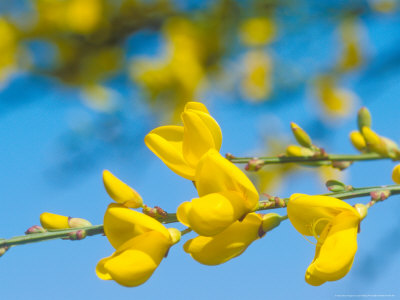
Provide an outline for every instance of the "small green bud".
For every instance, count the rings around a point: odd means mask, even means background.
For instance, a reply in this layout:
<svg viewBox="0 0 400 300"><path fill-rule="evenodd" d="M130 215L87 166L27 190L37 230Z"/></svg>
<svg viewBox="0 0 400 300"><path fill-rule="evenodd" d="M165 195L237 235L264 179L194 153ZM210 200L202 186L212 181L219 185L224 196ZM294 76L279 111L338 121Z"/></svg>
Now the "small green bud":
<svg viewBox="0 0 400 300"><path fill-rule="evenodd" d="M28 234L41 233L48 231L42 227L38 225L35 225L31 227L26 230L25 233L27 236Z"/></svg>
<svg viewBox="0 0 400 300"><path fill-rule="evenodd" d="M173 228L168 228L169 234L170 232L171 240L173 245L179 242L181 238L181 231L177 230L179 229Z"/></svg>
<svg viewBox="0 0 400 300"><path fill-rule="evenodd" d="M370 193L371 199L372 200L377 202L379 201L383 201L387 199L391 194L390 190L385 190L383 191L374 191Z"/></svg>
<svg viewBox="0 0 400 300"><path fill-rule="evenodd" d="M349 167L353 162L354 161L333 161L331 164L333 168L339 169L341 171Z"/></svg>
<svg viewBox="0 0 400 300"><path fill-rule="evenodd" d="M308 134L300 127L295 123L293 122L291 122L291 127L293 134L297 141L300 145L307 148L311 148L312 146L312 141Z"/></svg>
<svg viewBox="0 0 400 300"><path fill-rule="evenodd" d="M85 230L78 230L73 232L72 232L68 234L70 240L80 240L84 239L87 235L87 234Z"/></svg>
<svg viewBox="0 0 400 300"><path fill-rule="evenodd" d="M259 231L258 233L260 237L264 236L265 234L280 225L280 224L283 219L279 214L273 213L269 213L262 216L262 223L259 229Z"/></svg>
<svg viewBox="0 0 400 300"><path fill-rule="evenodd" d="M346 185L343 183L337 180L328 180L326 183L326 187L332 192L342 192L346 191Z"/></svg>
<svg viewBox="0 0 400 300"><path fill-rule="evenodd" d="M0 258L2 256L8 251L9 247L7 246L3 246L5 247L0 247Z"/></svg>
<svg viewBox="0 0 400 300"><path fill-rule="evenodd" d="M245 169L247 171L257 171L262 168L263 164L264 166L264 161L257 158L253 158L246 164Z"/></svg>
<svg viewBox="0 0 400 300"><path fill-rule="evenodd" d="M371 115L369 111L366 107L362 107L358 112L357 120L359 131L361 132L363 127L365 126L366 127L371 128L371 122L372 124Z"/></svg>

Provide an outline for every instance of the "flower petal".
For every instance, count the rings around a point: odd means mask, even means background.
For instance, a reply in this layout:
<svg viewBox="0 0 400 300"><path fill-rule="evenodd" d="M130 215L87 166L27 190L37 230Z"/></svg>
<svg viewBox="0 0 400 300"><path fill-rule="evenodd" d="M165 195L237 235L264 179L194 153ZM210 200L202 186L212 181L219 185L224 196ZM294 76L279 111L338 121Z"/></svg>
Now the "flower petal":
<svg viewBox="0 0 400 300"><path fill-rule="evenodd" d="M128 208L121 204L113 203L108 206L108 207L104 216L104 231L111 245L116 249L117 249L123 244L134 237L146 232L154 230L163 234L166 238L170 238L170 235L167 229L159 222L153 218Z"/></svg>
<svg viewBox="0 0 400 300"><path fill-rule="evenodd" d="M48 229L65 229L70 228L68 221L69 218L66 216L45 212L40 215L40 222L43 228Z"/></svg>
<svg viewBox="0 0 400 300"><path fill-rule="evenodd" d="M347 211L357 216L360 214L349 204L339 199L327 196L318 196L320 195L313 196L302 194L293 194L288 202L287 209L288 216L292 224L301 234L311 236L315 234L320 235L325 226L336 216L341 213Z"/></svg>
<svg viewBox="0 0 400 300"><path fill-rule="evenodd" d="M245 250L251 243L259 238L258 231L261 225L262 221L261 217L255 213L249 213L242 222L237 221L220 233L211 237L199 236L186 242L184 245L184 250L192 256L197 262L207 265L216 265L224 263L233 258L238 256L244 252Z"/></svg>
<svg viewBox="0 0 400 300"><path fill-rule="evenodd" d="M209 150L202 158L197 166L195 178L198 193L200 197L211 193L216 193L226 191L235 191L242 195L246 208L250 211L255 208L258 202L259 196L257 191L252 183L244 173L236 166L224 158L215 150Z"/></svg>
<svg viewBox="0 0 400 300"><path fill-rule="evenodd" d="M357 248L357 236L358 226L360 222L360 218L350 212L346 211L334 217L331 223L324 229L317 246L316 255L313 261L307 270L306 275L306 281L312 285L320 285L325 282L338 280L345 276L351 268Z"/></svg>
<svg viewBox="0 0 400 300"><path fill-rule="evenodd" d="M180 222L190 227L199 234L205 236L211 236L217 234L222 231L241 217L245 215L247 211L244 205L241 195L235 192L226 191L219 193L212 193L199 198L194 199L190 202L185 202L177 209L177 217Z"/></svg>
<svg viewBox="0 0 400 300"><path fill-rule="evenodd" d="M183 145L182 149L184 158L187 163L195 169L197 165L202 156L210 149L215 149L215 145L214 138L209 129L202 119L199 115L202 114L209 117L207 114L200 112L189 110L183 112L181 116L184 124L184 128Z"/></svg>
<svg viewBox="0 0 400 300"><path fill-rule="evenodd" d="M96 269L97 275L102 279L113 279L118 283L125 286L130 287L141 285L149 279L162 260L171 245L170 241L162 233L155 231L150 231L135 237L128 241L123 245L110 257L101 260Z"/></svg>
<svg viewBox="0 0 400 300"><path fill-rule="evenodd" d="M140 207L143 203L141 196L131 187L120 180L110 172L107 170L103 170L103 182L107 192L112 199L117 202L123 204L128 207L135 208Z"/></svg>
<svg viewBox="0 0 400 300"><path fill-rule="evenodd" d="M184 130L182 126L161 126L151 131L145 138L145 143L150 150L156 155L173 171L179 175L183 177L188 179L193 180L194 176L195 170L187 164L183 158L182 149L183 138L184 134Z"/></svg>
<svg viewBox="0 0 400 300"><path fill-rule="evenodd" d="M187 102L185 106L184 111L191 110L195 110L203 112L207 114L209 114L209 113L206 107L203 103L197 102Z"/></svg>

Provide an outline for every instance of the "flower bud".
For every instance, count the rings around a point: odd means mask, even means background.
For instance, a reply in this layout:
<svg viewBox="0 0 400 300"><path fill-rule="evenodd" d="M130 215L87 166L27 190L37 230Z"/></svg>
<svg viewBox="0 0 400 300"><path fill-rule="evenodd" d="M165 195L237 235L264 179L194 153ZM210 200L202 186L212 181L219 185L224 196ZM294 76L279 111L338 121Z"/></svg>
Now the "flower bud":
<svg viewBox="0 0 400 300"><path fill-rule="evenodd" d="M312 147L312 141L308 134L300 127L295 123L293 122L291 122L291 127L293 134L297 141L301 146L309 148Z"/></svg>
<svg viewBox="0 0 400 300"><path fill-rule="evenodd" d="M6 251L7 252L9 248L8 246L2 246L4 247L0 247L0 257L4 255Z"/></svg>
<svg viewBox="0 0 400 300"><path fill-rule="evenodd" d="M178 229L174 228L168 228L168 230L170 234L172 242L172 246L173 245L179 242L181 238L181 233Z"/></svg>
<svg viewBox="0 0 400 300"><path fill-rule="evenodd" d="M107 170L103 170L103 182L106 190L109 195L113 200L126 206L132 208L138 208L143 205L143 201L140 195L132 188L120 180L110 172Z"/></svg>
<svg viewBox="0 0 400 300"><path fill-rule="evenodd" d="M40 215L40 222L42 226L46 229L64 229L69 228L68 220L69 218L61 215L45 212Z"/></svg>
<svg viewBox="0 0 400 300"><path fill-rule="evenodd" d="M395 183L400 184L400 164L399 164L395 166L392 172L392 179Z"/></svg>
<svg viewBox="0 0 400 300"><path fill-rule="evenodd" d="M379 135L366 126L365 125L362 129L362 133L365 139L367 145L370 150L379 154L386 157L387 153L386 147L385 145L382 141Z"/></svg>
<svg viewBox="0 0 400 300"><path fill-rule="evenodd" d="M226 153L225 156L226 159L231 160L235 158L236 158L233 154L229 153Z"/></svg>
<svg viewBox="0 0 400 300"><path fill-rule="evenodd" d="M253 158L246 164L245 169L247 171L258 171L264 165L264 161L257 158Z"/></svg>
<svg viewBox="0 0 400 300"><path fill-rule="evenodd" d="M332 192L341 192L346 191L346 185L343 183L337 180L328 180L326 183L326 187Z"/></svg>
<svg viewBox="0 0 400 300"><path fill-rule="evenodd" d="M332 161L331 166L332 164L332 167L340 170L340 171L344 170L350 166L353 162L354 161Z"/></svg>
<svg viewBox="0 0 400 300"><path fill-rule="evenodd" d="M31 227L26 230L25 233L27 236L28 234L41 233L48 231L42 227L38 225L35 225Z"/></svg>
<svg viewBox="0 0 400 300"><path fill-rule="evenodd" d="M392 193L388 190L383 190L385 191L374 191L370 193L371 199L372 200L377 202L379 201L383 201L387 199L391 194Z"/></svg>
<svg viewBox="0 0 400 300"><path fill-rule="evenodd" d="M72 232L68 234L70 240L80 240L84 239L87 235L87 234L85 230L78 230L73 232Z"/></svg>
<svg viewBox="0 0 400 300"><path fill-rule="evenodd" d="M355 148L361 152L363 152L365 151L367 146L364 138L362 134L358 131L352 131L350 134L350 138L351 142Z"/></svg>
<svg viewBox="0 0 400 300"><path fill-rule="evenodd" d="M362 131L362 129L364 126L370 128L371 126L372 121L371 120L371 115L369 111L366 107L362 107L358 112L357 121L359 130Z"/></svg>
<svg viewBox="0 0 400 300"><path fill-rule="evenodd" d="M315 152L308 148L303 147L296 145L289 145L286 150L287 157L288 156L293 156L291 157L302 156L312 156L316 153Z"/></svg>
<svg viewBox="0 0 400 300"><path fill-rule="evenodd" d="M280 225L281 221L283 220L281 215L274 213L269 213L262 216L262 223L259 230L259 236L261 237L263 236L268 232Z"/></svg>
<svg viewBox="0 0 400 300"><path fill-rule="evenodd" d="M359 203L358 203L354 205L354 207L358 212L360 215L362 221L367 215L368 211L368 210L367 206L363 204Z"/></svg>
<svg viewBox="0 0 400 300"><path fill-rule="evenodd" d="M381 140L385 148L385 150L388 156L393 159L396 159L398 156L399 151L398 146L395 142L390 139L385 137L381 137Z"/></svg>
<svg viewBox="0 0 400 300"><path fill-rule="evenodd" d="M68 219L68 223L70 228L73 228L88 227L93 225L87 220L80 218L69 217Z"/></svg>

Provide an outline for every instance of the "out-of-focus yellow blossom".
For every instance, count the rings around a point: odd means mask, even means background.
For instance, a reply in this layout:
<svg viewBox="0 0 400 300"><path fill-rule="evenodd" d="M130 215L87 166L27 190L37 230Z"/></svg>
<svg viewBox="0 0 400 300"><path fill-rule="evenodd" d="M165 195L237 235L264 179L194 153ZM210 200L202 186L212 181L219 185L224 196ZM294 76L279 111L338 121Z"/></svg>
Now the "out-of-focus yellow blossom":
<svg viewBox="0 0 400 300"><path fill-rule="evenodd" d="M183 18L171 18L166 23L163 29L164 36L166 40L166 54L163 58L149 59L141 59L134 62L131 66L131 76L150 93L151 98L166 95L181 104L188 99L195 98L197 92L204 82L205 78L205 72L203 64L205 57L204 44L206 42L198 28L195 24ZM180 109L181 105L176 106Z"/></svg>
<svg viewBox="0 0 400 300"><path fill-rule="evenodd" d="M112 111L115 107L113 99L114 97L113 91L100 85L92 84L84 87L82 91L84 96L83 99L85 104L90 108L99 111L104 112L108 112Z"/></svg>
<svg viewBox="0 0 400 300"><path fill-rule="evenodd" d="M329 115L333 117L343 117L347 116L352 112L357 101L357 96L352 92L346 89L341 88L337 87L336 83L334 78L328 75L323 75L316 78L314 87L316 96L319 101L324 112Z"/></svg>
<svg viewBox="0 0 400 300"><path fill-rule="evenodd" d="M274 213L268 214L264 216L256 213L250 213L245 217L243 221L237 221L220 233L211 237L199 236L186 242L184 245L184 250L188 253L197 261L206 265L216 265L224 263L242 254L252 242L264 236L266 232L271 230L280 224L282 217Z"/></svg>
<svg viewBox="0 0 400 300"><path fill-rule="evenodd" d="M345 19L340 25L340 34L342 42L342 52L339 61L338 66L340 70L347 71L354 69L358 67L362 64L363 60L361 47L360 42L360 37L359 37L361 33L359 29L360 24L358 24L354 18L350 19Z"/></svg>
<svg viewBox="0 0 400 300"><path fill-rule="evenodd" d="M258 203L259 196L254 186L242 171L233 164L224 158L216 151L216 150L211 149L201 159L197 167L195 177L195 181L199 197L194 199L190 202L184 202L178 207L177 214L178 221L191 228L200 235L205 236L212 236L221 232L236 221L242 219L248 213L254 210Z"/></svg>
<svg viewBox="0 0 400 300"><path fill-rule="evenodd" d="M109 195L112 199L118 203L122 204L127 207L134 208L138 208L143 205L143 201L140 195L132 188L120 180L107 170L103 170L103 182L106 190Z"/></svg>
<svg viewBox="0 0 400 300"><path fill-rule="evenodd" d="M125 286L130 287L141 285L149 279L167 253L170 247L180 239L176 235L177 229L167 229L160 223L154 219L141 213L132 210L123 205L114 203L109 205L104 217L104 232L111 244L116 250L112 255L99 261L96 268L96 273L99 278L105 280L114 280L118 283ZM173 235L169 232L172 231Z"/></svg>
<svg viewBox="0 0 400 300"><path fill-rule="evenodd" d="M161 126L151 131L145 138L145 142L148 148L155 154L173 171L179 175L190 180L194 180L196 167L203 155L210 149L214 149L219 150L222 142L222 134L219 125L210 115L206 107L202 104L198 102L188 102L185 107L184 111L181 115L184 126Z"/></svg>
<svg viewBox="0 0 400 300"><path fill-rule="evenodd" d="M241 40L245 45L252 46L261 46L271 42L275 38L276 34L276 24L274 20L270 18L264 17L255 17L246 20L241 23L240 28L240 36Z"/></svg>
<svg viewBox="0 0 400 300"><path fill-rule="evenodd" d="M329 281L339 280L348 273L352 265L357 248L357 233L361 220L365 217L367 210L365 209L358 210L343 201L336 198L325 196L312 196L301 194L294 194L290 198L287 208L288 216L292 224L302 235L309 236L314 236L317 240L316 251L314 259L306 271L305 280L311 285L317 286Z"/></svg>
<svg viewBox="0 0 400 300"><path fill-rule="evenodd" d="M392 172L392 179L395 183L400 184L400 164L395 166Z"/></svg>
<svg viewBox="0 0 400 300"><path fill-rule="evenodd" d="M272 60L270 56L266 52L259 50L254 50L246 53L243 59L243 64L242 62L244 72L242 81L241 82L241 90L244 96L250 100L255 101L267 100L271 93L272 89Z"/></svg>
<svg viewBox="0 0 400 300"><path fill-rule="evenodd" d="M40 215L40 222L43 228L52 230L84 227L91 226L90 222L84 219L78 218L73 218L61 215L45 212Z"/></svg>
<svg viewBox="0 0 400 300"><path fill-rule="evenodd" d="M17 59L17 33L15 29L8 21L3 18L0 18L0 82L6 80L11 73L13 72L16 67Z"/></svg>
<svg viewBox="0 0 400 300"><path fill-rule="evenodd" d="M38 0L36 2L38 14L38 30L55 30L59 29L81 34L89 34L96 30L102 19L103 13L103 5L101 0L80 0L58 1Z"/></svg>
<svg viewBox="0 0 400 300"><path fill-rule="evenodd" d="M389 13L393 12L398 8L399 4L397 0L370 0L368 1L373 10L374 10L381 13Z"/></svg>
<svg viewBox="0 0 400 300"><path fill-rule="evenodd" d="M395 142L388 138L380 136L371 129L365 126L362 129L362 134L365 139L368 149L381 155L385 157L385 156L390 157L396 159L400 157L400 151L397 144Z"/></svg>

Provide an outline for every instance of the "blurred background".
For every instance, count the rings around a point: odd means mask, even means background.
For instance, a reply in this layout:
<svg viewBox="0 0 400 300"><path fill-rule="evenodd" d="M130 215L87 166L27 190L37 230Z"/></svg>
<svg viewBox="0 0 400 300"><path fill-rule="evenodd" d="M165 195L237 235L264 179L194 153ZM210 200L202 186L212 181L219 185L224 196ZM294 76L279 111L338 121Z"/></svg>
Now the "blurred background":
<svg viewBox="0 0 400 300"><path fill-rule="evenodd" d="M192 183L175 175L144 146L143 138L152 129L163 124L180 124L180 114L186 102L195 100L205 103L222 128L224 138L221 154L229 152L237 156L271 156L281 154L289 143L295 142L291 136L289 122L294 121L307 131L315 143L331 153L356 153L348 138L349 131L356 129L356 111L366 105L373 114L373 130L399 142L398 125L400 105L400 4L398 0L319 1L315 0L220 0L214 1L142 0L0 0L0 199L0 237L7 238L22 234L28 227L39 223L39 214L45 211L88 219L94 224L101 224L104 212L110 200L102 185L101 171L108 169L139 192L148 206L157 205L173 213L179 204L197 196ZM334 299L348 295L388 295L399 299L400 239L399 196L371 208L358 237L359 247L352 270L344 279L318 287L308 286L304 280L305 270L313 258L315 249L286 222L249 247L243 255L221 266L211 267L200 265L182 250L182 243L175 246L149 281L140 287L129 289L97 279L94 271L97 261L113 252L105 237L95 236L79 242L53 241L12 248L0 260L2 296L11 299L106 299L128 297L139 299L252 299L258 297L276 299ZM308 168L289 164L268 166L256 173L248 173L260 192L285 197L297 192L313 194L325 193L324 182L328 179L338 179L357 187L391 184L392 161L356 163L343 172L328 167ZM367 198L349 202L368 202Z"/></svg>

